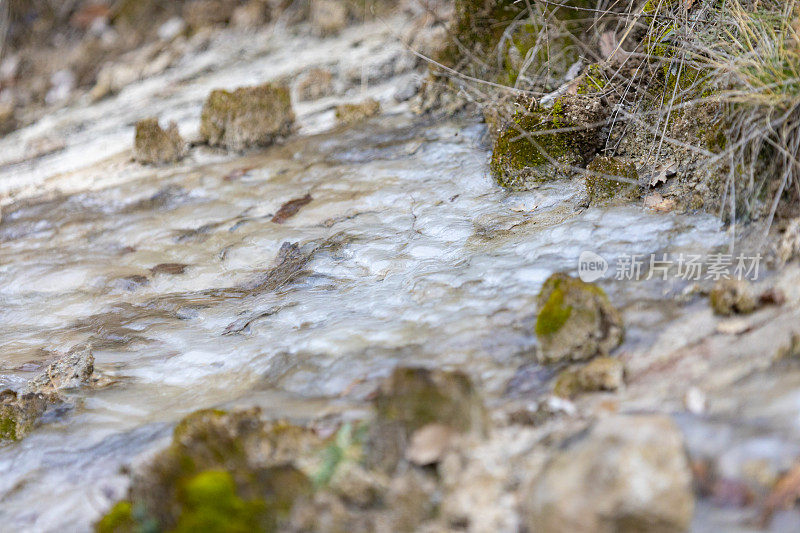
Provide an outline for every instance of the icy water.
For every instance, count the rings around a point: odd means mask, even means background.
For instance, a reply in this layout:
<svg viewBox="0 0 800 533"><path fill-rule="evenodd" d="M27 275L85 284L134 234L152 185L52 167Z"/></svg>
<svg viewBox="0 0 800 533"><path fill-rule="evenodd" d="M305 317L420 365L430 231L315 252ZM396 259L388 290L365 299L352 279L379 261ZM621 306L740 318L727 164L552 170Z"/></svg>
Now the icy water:
<svg viewBox="0 0 800 533"><path fill-rule="evenodd" d="M105 388L73 393L70 407L51 414L22 442L0 447L0 522L3 530L83 531L126 490L127 478L119 469L163 446L174 423L188 412L212 406L260 405L268 416L301 420L357 411L373 383L399 363L461 368L473 376L492 401L498 401L517 368L528 360L534 345L535 298L542 282L554 271L575 271L581 251L599 251L610 262L626 254L705 252L728 242L714 217L650 213L637 207L587 208L581 184L560 181L528 193L505 193L488 176L485 127L473 120L425 121L391 100L397 86L409 81L406 72L386 59L386 27L378 25L324 45L306 39L247 41L232 44L216 45L156 79L138 84L111 101L67 110L3 141L0 189L26 198L5 203L0 231L0 388L18 388L56 354L84 341L93 344L97 372L112 382ZM196 128L202 98L216 85L233 86L283 76L335 54L328 47L337 45L351 66L370 61L394 66L396 77L368 89L385 102L386 115L346 130L332 130L329 101L299 106L300 134L284 145L242 156L196 148L185 163L158 170L131 164L120 151L129 145L133 120L151 113L178 120L183 130ZM657 300L664 292L682 289L652 282L624 284L602 282L618 306ZM53 132L67 137L65 149L19 163L24 142ZM628 334L627 347L651 341L650 327L668 318L671 307L656 304ZM282 204L309 194L313 200L282 223L272 221Z"/></svg>

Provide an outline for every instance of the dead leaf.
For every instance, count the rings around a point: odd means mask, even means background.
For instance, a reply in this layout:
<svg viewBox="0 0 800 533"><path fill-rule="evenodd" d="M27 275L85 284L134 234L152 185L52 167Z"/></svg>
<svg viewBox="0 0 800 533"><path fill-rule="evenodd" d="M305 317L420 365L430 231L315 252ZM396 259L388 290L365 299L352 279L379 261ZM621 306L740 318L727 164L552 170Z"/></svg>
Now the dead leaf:
<svg viewBox="0 0 800 533"><path fill-rule="evenodd" d="M450 445L455 434L453 429L445 425L432 423L422 427L413 434L405 455L408 461L419 466L424 466L438 463L443 457Z"/></svg>
<svg viewBox="0 0 800 533"><path fill-rule="evenodd" d="M668 212L674 210L676 206L676 201L671 198L664 198L660 193L650 193L644 199L644 207L660 212Z"/></svg>
<svg viewBox="0 0 800 533"><path fill-rule="evenodd" d="M611 30L605 32L601 35L599 43L601 55L602 57L606 58L607 61L621 63L628 59L630 53L622 49L616 33L615 31Z"/></svg>
<svg viewBox="0 0 800 533"><path fill-rule="evenodd" d="M183 274L188 265L184 264L174 263L163 263L151 268L151 272L155 275L161 274L176 275Z"/></svg>
<svg viewBox="0 0 800 533"><path fill-rule="evenodd" d="M781 477L763 503L760 519L762 529L766 528L771 521L772 517L776 511L789 508L794 505L800 497L800 463L794 467L782 477Z"/></svg>
<svg viewBox="0 0 800 533"><path fill-rule="evenodd" d="M656 168L651 177L649 183L650 187L652 188L666 182L668 178L674 176L677 172L677 163L674 161L668 161Z"/></svg>
<svg viewBox="0 0 800 533"><path fill-rule="evenodd" d="M298 213L301 208L310 203L313 199L310 194L306 194L304 197L285 202L271 220L274 223L281 224Z"/></svg>

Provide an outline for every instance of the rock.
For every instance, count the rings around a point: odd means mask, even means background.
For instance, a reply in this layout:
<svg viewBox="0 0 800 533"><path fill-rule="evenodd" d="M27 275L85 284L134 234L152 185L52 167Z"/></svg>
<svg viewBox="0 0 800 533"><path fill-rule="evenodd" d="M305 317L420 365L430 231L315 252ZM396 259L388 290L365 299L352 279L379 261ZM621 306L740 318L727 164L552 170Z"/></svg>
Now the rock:
<svg viewBox="0 0 800 533"><path fill-rule="evenodd" d="M605 391L617 391L624 383L624 365L619 359L608 357L598 357L590 362L585 366L575 369L568 369L563 371L556 380L554 387L554 394L563 398L572 398L581 393Z"/></svg>
<svg viewBox="0 0 800 533"><path fill-rule="evenodd" d="M333 80L333 75L329 69L319 68L313 68L298 76L295 87L296 94L299 101L306 101L315 100L332 95L334 91Z"/></svg>
<svg viewBox="0 0 800 533"><path fill-rule="evenodd" d="M91 347L87 345L80 345L72 349L65 355L47 367L40 375L29 381L24 390L25 393L55 393L65 390L77 388L88 383L94 371L94 358Z"/></svg>
<svg viewBox="0 0 800 533"><path fill-rule="evenodd" d="M779 261L784 264L800 254L800 218L795 218L789 222L778 245L777 254ZM2 124L2 118L0 118L0 124ZM0 116L3 114L0 111Z"/></svg>
<svg viewBox="0 0 800 533"><path fill-rule="evenodd" d="M623 341L624 331L620 314L611 304L603 290L599 287L561 273L557 273L551 276L544 284L537 298L539 310L535 329L539 342L539 357L542 363L547 364L571 361L580 361L607 355Z"/></svg>
<svg viewBox="0 0 800 533"><path fill-rule="evenodd" d="M356 123L378 115L381 111L381 106L379 102L373 99L368 99L362 102L354 104L341 104L336 107L336 118L339 124L344 125L348 125Z"/></svg>
<svg viewBox="0 0 800 533"><path fill-rule="evenodd" d="M380 386L373 401L376 419L370 428L365 447L367 464L386 470L392 470L404 456L406 448L415 432L431 424L445 426L455 433L485 433L487 426L487 414L482 400L467 376L463 373L419 368L398 368Z"/></svg>
<svg viewBox="0 0 800 533"><path fill-rule="evenodd" d="M347 26L348 20L348 13L347 8L344 2L335 0L314 0L310 6L310 17L312 26L317 34L323 36L328 36L337 34Z"/></svg>
<svg viewBox="0 0 800 533"><path fill-rule="evenodd" d="M691 473L680 432L669 418L658 416L623 416L617 415L599 421L583 439L572 443L564 450L557 453L523 493L525 505L525 524L529 531L548 533L587 531L602 533L631 533L638 532L669 533L686 531L691 523L694 504Z"/></svg>
<svg viewBox="0 0 800 533"><path fill-rule="evenodd" d="M525 189L535 187L538 183L570 175L573 167L583 166L593 157L600 145L599 126L607 115L608 109L603 105L600 97L595 95L566 95L554 101L551 108L544 108L535 101L520 97L510 111L498 114L507 117L494 144L490 165L491 170L499 185L513 189Z"/></svg>
<svg viewBox="0 0 800 533"><path fill-rule="evenodd" d="M158 29L157 34L160 39L167 42L172 41L180 35L184 34L186 30L186 23L181 17L172 17L163 23Z"/></svg>
<svg viewBox="0 0 800 533"><path fill-rule="evenodd" d="M291 133L295 118L291 103L289 89L283 85L267 83L261 86L241 88L233 92L218 90L213 91L208 98L202 111L200 132L202 139L212 146L221 146L233 150L241 150L246 148L271 145L275 140Z"/></svg>
<svg viewBox="0 0 800 533"><path fill-rule="evenodd" d="M26 436L33 428L38 419L43 415L47 407L51 402L50 396L42 393L27 393L20 395L12 391L4 391L0 395L0 444L4 441L17 441Z"/></svg>
<svg viewBox="0 0 800 533"><path fill-rule="evenodd" d="M11 101L0 101L0 135L4 135L16 129L17 123L15 116L15 104Z"/></svg>
<svg viewBox="0 0 800 533"><path fill-rule="evenodd" d="M709 299L712 308L716 314L723 316L730 316L736 314L748 314L756 310L757 304L757 299L750 283L744 280L730 279L722 279L716 282L710 294Z"/></svg>
<svg viewBox="0 0 800 533"><path fill-rule="evenodd" d="M73 348L65 355L50 365L40 374L28 382L20 393L10 390L0 391L0 442L7 440L15 441L23 438L32 430L37 421L45 412L49 406L64 403L60 392L88 384L94 372L94 359L90 346L82 345Z"/></svg>
<svg viewBox="0 0 800 533"><path fill-rule="evenodd" d="M414 432L411 437L410 444L406 450L405 457L411 463L420 466L425 466L437 463L440 461L451 444L454 437L454 431L448 426L440 424L429 424Z"/></svg>
<svg viewBox="0 0 800 533"><path fill-rule="evenodd" d="M623 200L630 200L639 196L638 179L638 174L634 165L630 162L617 157L609 157L597 156L586 168L590 173L586 175L585 182L591 204L598 204L616 199ZM603 176L618 177L625 181L618 181Z"/></svg>
<svg viewBox="0 0 800 533"><path fill-rule="evenodd" d="M181 136L175 123L171 122L166 130L161 127L157 118L150 118L139 121L136 125L133 156L138 163L158 165L177 162L186 155L186 144Z"/></svg>
<svg viewBox="0 0 800 533"><path fill-rule="evenodd" d="M228 413L216 410L204 410L189 415L176 426L171 445L134 476L127 499L117 504L96 526L99 531L113 523L134 524L133 530L146 529L188 531L275 531L281 522L288 519L296 500L308 497L312 494L311 480L293 464L298 457L311 454L320 447L321 441L311 431L284 423L264 423L258 409ZM127 513L131 508L142 510L133 514ZM127 531L112 528L105 531Z"/></svg>

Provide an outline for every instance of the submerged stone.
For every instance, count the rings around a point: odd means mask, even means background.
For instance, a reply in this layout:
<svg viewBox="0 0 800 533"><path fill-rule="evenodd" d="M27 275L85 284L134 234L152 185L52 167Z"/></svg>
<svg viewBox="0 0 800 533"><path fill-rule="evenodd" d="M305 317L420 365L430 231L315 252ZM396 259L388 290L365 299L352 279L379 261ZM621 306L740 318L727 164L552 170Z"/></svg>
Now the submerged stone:
<svg viewBox="0 0 800 533"><path fill-rule="evenodd" d="M133 155L136 162L157 165L177 162L186 155L186 144L181 136L175 123L171 122L166 130L160 127L158 119L150 118L137 122L136 127Z"/></svg>
<svg viewBox="0 0 800 533"><path fill-rule="evenodd" d="M202 139L212 146L220 146L233 150L240 150L248 148L269 146L279 138L289 135L292 131L295 117L291 102L289 88L284 85L268 83L260 86L240 88L232 92L221 90L214 90L209 96L202 111L200 132Z"/></svg>
<svg viewBox="0 0 800 533"><path fill-rule="evenodd" d="M607 355L622 342L624 333L621 316L612 305L604 291L599 287L558 272L546 280L537 298L539 310L535 329L539 342L539 355L541 362L548 364L572 361L580 361Z"/></svg>
<svg viewBox="0 0 800 533"><path fill-rule="evenodd" d="M614 416L598 422L585 437L569 444L567 448L557 453L523 493L525 505L525 525L528 530L552 533L587 531L602 533L679 533L688 529L692 518L694 503L691 473L685 452L682 435L670 418L659 416Z"/></svg>
<svg viewBox="0 0 800 533"><path fill-rule="evenodd" d="M338 124L347 125L356 123L378 115L381 111L381 103L373 99L368 99L362 102L353 104L341 104L336 107L336 117Z"/></svg>

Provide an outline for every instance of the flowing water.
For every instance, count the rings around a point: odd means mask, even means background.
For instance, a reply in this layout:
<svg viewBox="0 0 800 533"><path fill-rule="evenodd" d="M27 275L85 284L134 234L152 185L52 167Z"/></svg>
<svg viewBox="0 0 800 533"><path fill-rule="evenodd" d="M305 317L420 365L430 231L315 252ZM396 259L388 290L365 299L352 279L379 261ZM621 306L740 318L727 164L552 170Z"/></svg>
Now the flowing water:
<svg viewBox="0 0 800 533"><path fill-rule="evenodd" d="M484 126L468 118L432 122L412 115L404 104L391 105L382 117L345 130L330 129L330 109L323 105L300 107L301 135L281 146L243 156L198 148L182 165L157 169L136 166L115 155L130 139L133 118L163 111L194 128L202 97L216 84L237 85L281 75L319 60L325 49L292 40L273 53L268 39L261 53L213 69L231 50L219 45L184 68L136 86L109 103L65 111L54 130L69 133L65 151L2 167L0 186L8 190L43 189L47 194L8 203L0 228L0 388L18 388L58 352L87 341L93 345L97 370L110 385L71 394L69 408L52 413L26 440L0 448L0 521L4 530L83 531L128 487L120 468L164 445L175 422L190 411L220 405L260 405L268 416L301 419L357 411L374 381L399 363L464 368L480 383L492 402L498 400L516 369L531 357L536 293L553 271L574 271L584 250L600 251L608 261L629 254L712 250L728 241L714 217L650 213L636 207L584 208L584 191L572 181L557 182L527 193L508 193L494 185L488 173ZM602 283L619 306L647 302L680 288L654 282L622 283ZM628 346L649 342L652 327L671 316L670 305L653 305L629 331ZM271 220L282 204L310 193L312 201L282 224ZM388 30L378 24L367 38L344 35L339 46L351 50L355 39L368 48ZM369 89L387 100L402 75ZM22 135L35 136L47 128L39 124ZM114 102L138 101L138 105L115 108ZM53 181L54 169L73 170ZM302 49L307 59L290 55ZM179 78L193 81L171 86Z"/></svg>

